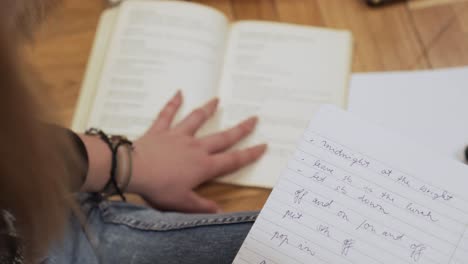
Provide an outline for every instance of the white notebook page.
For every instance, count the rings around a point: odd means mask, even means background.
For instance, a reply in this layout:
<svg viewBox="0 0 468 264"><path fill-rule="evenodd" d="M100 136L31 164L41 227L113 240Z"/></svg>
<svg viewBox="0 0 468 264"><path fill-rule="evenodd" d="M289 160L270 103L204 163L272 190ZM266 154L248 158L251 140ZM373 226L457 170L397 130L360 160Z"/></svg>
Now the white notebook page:
<svg viewBox="0 0 468 264"><path fill-rule="evenodd" d="M468 166L430 152L423 146L416 145L411 141L365 122L350 114L331 106L325 106L316 114L297 146L295 153L288 163L261 213L236 257L234 263L424 263L468 263L468 238L465 234L468 218Z"/></svg>

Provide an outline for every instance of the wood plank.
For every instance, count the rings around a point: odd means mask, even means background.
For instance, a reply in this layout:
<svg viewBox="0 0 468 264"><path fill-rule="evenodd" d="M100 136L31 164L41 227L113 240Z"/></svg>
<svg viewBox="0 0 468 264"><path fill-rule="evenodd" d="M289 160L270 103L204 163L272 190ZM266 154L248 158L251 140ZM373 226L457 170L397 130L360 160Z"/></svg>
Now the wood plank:
<svg viewBox="0 0 468 264"><path fill-rule="evenodd" d="M33 45L28 54L33 65L37 69L47 84L47 90L45 91L50 97L51 102L56 108L57 122L65 126L69 126L72 118L81 85L81 82L93 42L96 26L100 15L105 6L102 1L67 1L53 13L41 28L35 39Z"/></svg>
<svg viewBox="0 0 468 264"><path fill-rule="evenodd" d="M251 19L258 20L267 20L276 21L278 18L275 2L274 0L248 0L250 1L242 0L231 0L234 13L234 17L237 21L242 19L245 20Z"/></svg>
<svg viewBox="0 0 468 264"><path fill-rule="evenodd" d="M461 30L461 33L468 33L468 4L465 4L461 5L453 5L451 6L453 11L454 11L459 25Z"/></svg>
<svg viewBox="0 0 468 264"><path fill-rule="evenodd" d="M279 20L283 22L302 24L307 25L320 26L324 26L320 9L317 1L303 0L276 0L276 4L278 13Z"/></svg>
<svg viewBox="0 0 468 264"><path fill-rule="evenodd" d="M272 190L267 189L255 188L242 187L225 184L212 183L208 183L200 187L197 191L201 196L207 197L215 201L222 206L223 210L227 212L243 211L260 210L263 206Z"/></svg>
<svg viewBox="0 0 468 264"><path fill-rule="evenodd" d="M325 25L334 28L348 29L352 31L355 39L353 71L357 72L370 71L405 70L411 70L419 68L425 68L429 66L424 55L424 49L417 36L408 10L406 4L402 3L380 8L369 8L361 1L351 1L327 0L325 1L318 1Z"/></svg>
<svg viewBox="0 0 468 264"><path fill-rule="evenodd" d="M412 16L413 22L423 44L426 47L438 37L442 31L444 31L453 18L454 13L450 6L445 5L441 6L438 6L421 10L410 10Z"/></svg>
<svg viewBox="0 0 468 264"><path fill-rule="evenodd" d="M409 8L414 10L416 9L420 9L429 8L441 5L445 5L454 3L467 2L467 0L412 0L408 2L408 6Z"/></svg>
<svg viewBox="0 0 468 264"><path fill-rule="evenodd" d="M431 8L411 10L415 25L425 47L425 51L431 66L435 68L444 67L460 66L468 64L468 36L467 27L468 3L460 3L456 4L444 5L435 6Z"/></svg>

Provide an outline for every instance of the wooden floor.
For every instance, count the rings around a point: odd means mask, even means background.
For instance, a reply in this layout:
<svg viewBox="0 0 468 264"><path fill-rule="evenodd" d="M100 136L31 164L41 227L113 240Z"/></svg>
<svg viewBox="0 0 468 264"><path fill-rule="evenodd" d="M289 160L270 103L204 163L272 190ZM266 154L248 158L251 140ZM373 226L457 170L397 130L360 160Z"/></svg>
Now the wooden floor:
<svg viewBox="0 0 468 264"><path fill-rule="evenodd" d="M370 9L360 0L199 0L199 2L218 8L233 20L244 19L257 19L288 22L352 30L355 40L353 72L401 70L410 70L468 65L468 0L413 0L408 3L401 3L378 9ZM71 121L99 16L106 5L104 0L66 0L65 4L54 13L43 27L32 48L32 62L48 84L48 93L60 123L68 127ZM268 196L269 190L236 187L217 184L208 184L199 190L202 194L217 201L228 211L260 209Z"/></svg>

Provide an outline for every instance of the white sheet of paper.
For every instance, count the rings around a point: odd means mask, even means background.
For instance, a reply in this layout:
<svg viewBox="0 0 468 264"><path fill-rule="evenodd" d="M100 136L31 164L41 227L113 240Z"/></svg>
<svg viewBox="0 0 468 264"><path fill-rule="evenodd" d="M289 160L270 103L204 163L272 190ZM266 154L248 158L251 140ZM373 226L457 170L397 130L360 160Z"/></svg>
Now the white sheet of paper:
<svg viewBox="0 0 468 264"><path fill-rule="evenodd" d="M316 114L297 146L296 152L287 165L262 211L241 248L234 262L239 263L370 263L466 263L468 258L468 237L465 233L468 222L468 166L432 152L425 147L374 125L369 124L356 116L332 106L324 106Z"/></svg>
<svg viewBox="0 0 468 264"><path fill-rule="evenodd" d="M463 151L468 142L468 120L465 116L468 111L468 67L410 72L376 73L354 74L351 81L349 104L348 110L374 123L380 124L386 128L405 135L416 140L441 153L455 159L464 161Z"/></svg>

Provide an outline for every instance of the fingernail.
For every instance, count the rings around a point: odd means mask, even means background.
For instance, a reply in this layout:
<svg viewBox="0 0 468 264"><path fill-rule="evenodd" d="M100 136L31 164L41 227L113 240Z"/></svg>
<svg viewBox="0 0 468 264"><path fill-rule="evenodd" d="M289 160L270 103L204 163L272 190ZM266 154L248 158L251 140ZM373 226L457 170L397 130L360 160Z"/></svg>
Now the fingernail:
<svg viewBox="0 0 468 264"><path fill-rule="evenodd" d="M181 100L181 92L179 89L174 95L171 100L174 102L180 102Z"/></svg>
<svg viewBox="0 0 468 264"><path fill-rule="evenodd" d="M210 100L203 108L205 110L206 114L211 115L217 107L218 105L218 99L216 98L214 98Z"/></svg>
<svg viewBox="0 0 468 264"><path fill-rule="evenodd" d="M259 153L259 158L263 156L267 151L267 145L265 145L267 144L263 145L263 149L262 147Z"/></svg>
<svg viewBox="0 0 468 264"><path fill-rule="evenodd" d="M215 106L216 105L219 103L219 99L218 98L214 98L211 100L211 104L212 102Z"/></svg>
<svg viewBox="0 0 468 264"><path fill-rule="evenodd" d="M254 116L254 117L249 118L246 122L248 126L251 126L252 127L256 125L258 121L258 117Z"/></svg>

